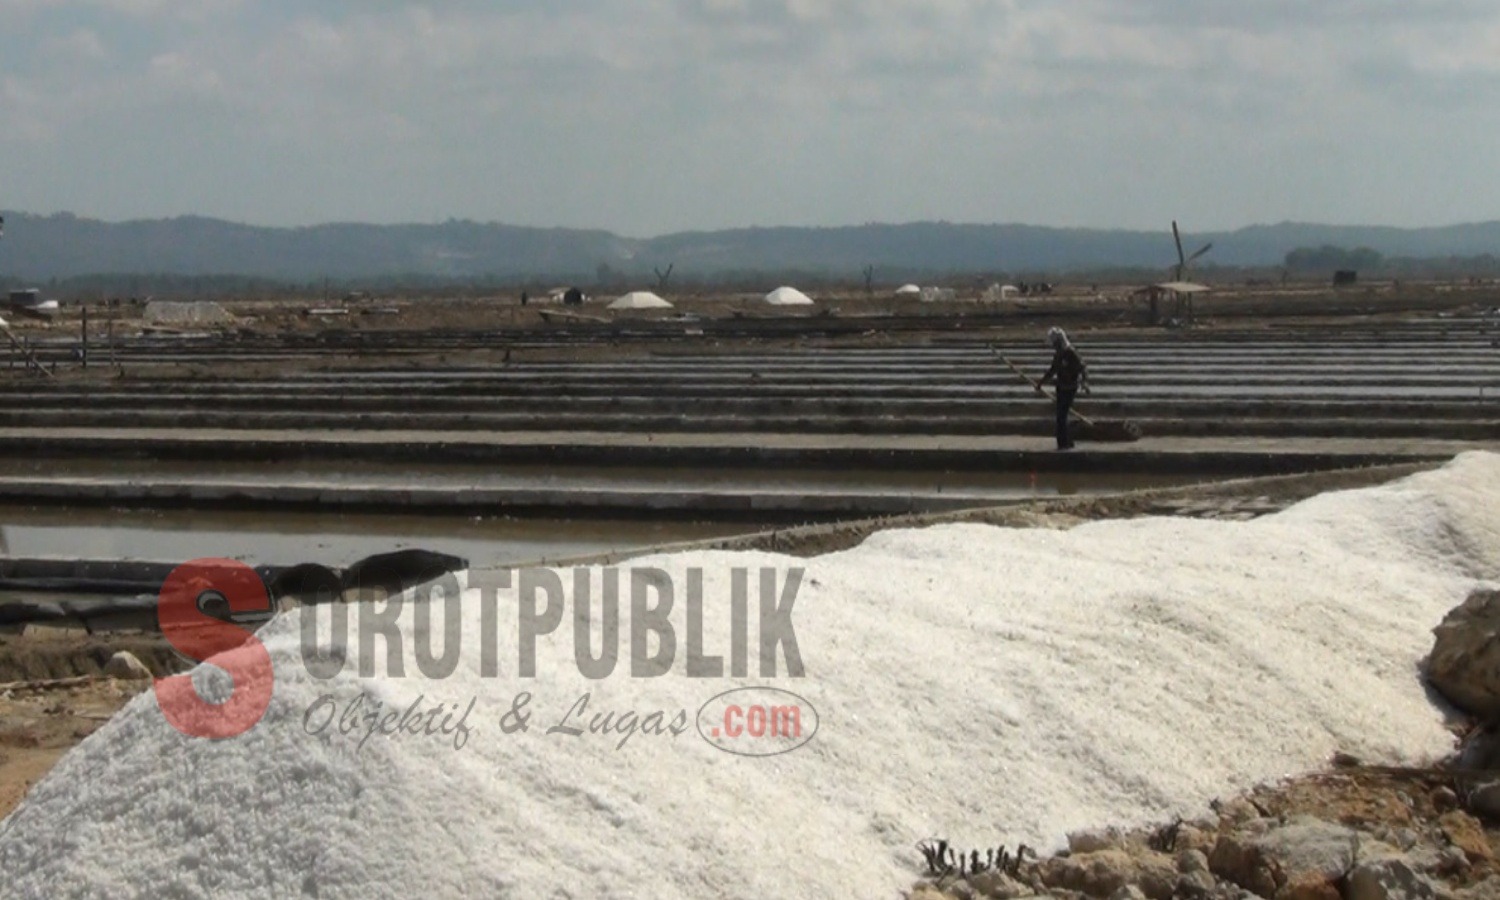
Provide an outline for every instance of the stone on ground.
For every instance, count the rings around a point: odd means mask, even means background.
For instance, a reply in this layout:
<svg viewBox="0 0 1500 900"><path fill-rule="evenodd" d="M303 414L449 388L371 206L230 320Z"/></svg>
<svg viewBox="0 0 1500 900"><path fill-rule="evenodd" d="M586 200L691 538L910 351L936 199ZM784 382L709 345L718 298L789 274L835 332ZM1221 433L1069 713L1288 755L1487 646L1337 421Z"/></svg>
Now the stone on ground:
<svg viewBox="0 0 1500 900"><path fill-rule="evenodd" d="M1500 591L1484 590L1472 593L1464 603L1450 612L1435 630L1435 645L1427 664L1427 675L1433 686L1453 705L1487 721L1500 718Z"/></svg>
<svg viewBox="0 0 1500 900"><path fill-rule="evenodd" d="M124 680L150 680L153 676L150 669L133 654L127 651L118 651L112 655L106 664L104 671L106 676Z"/></svg>

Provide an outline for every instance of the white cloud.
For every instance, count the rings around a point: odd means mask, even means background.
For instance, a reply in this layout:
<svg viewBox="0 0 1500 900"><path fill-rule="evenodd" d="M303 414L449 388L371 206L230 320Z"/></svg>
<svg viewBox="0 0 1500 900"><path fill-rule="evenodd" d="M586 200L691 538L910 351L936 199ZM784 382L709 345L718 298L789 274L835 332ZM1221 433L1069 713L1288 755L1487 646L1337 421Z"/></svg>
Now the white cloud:
<svg viewBox="0 0 1500 900"><path fill-rule="evenodd" d="M242 7L246 0L69 0L76 5L90 4L114 13L141 18L154 18L171 17L201 24L234 12Z"/></svg>
<svg viewBox="0 0 1500 900"><path fill-rule="evenodd" d="M690 226L933 217L1112 225L1154 221L1168 205L1213 226L1278 217L1439 221L1500 215L1500 188L1479 187L1458 198L1419 186L1462 176L1483 185L1500 136L1500 7L1462 0L1263 0L1142 0L1128 4L1098 0L587 0L574 4L335 2L311 5L213 0L71 0L65 17L57 0L0 0L0 21L15 42L45 49L0 55L0 112L12 122L0 178L24 171L30 208L54 210L84 146L144 126L187 137L183 152L159 163L144 152L137 164L169 189L134 195L128 174L90 186L115 205L81 203L82 211L116 216L194 211L265 221L466 217L654 231ZM1444 132L1470 134L1468 155L1439 175L1424 163ZM1347 190L1352 170L1396 180L1388 200ZM199 201L194 183L217 186Z"/></svg>
<svg viewBox="0 0 1500 900"><path fill-rule="evenodd" d="M107 60L110 54L104 42L96 31L88 29L80 29L62 36L50 38L43 42L43 54L55 63L61 63L67 65L91 65Z"/></svg>

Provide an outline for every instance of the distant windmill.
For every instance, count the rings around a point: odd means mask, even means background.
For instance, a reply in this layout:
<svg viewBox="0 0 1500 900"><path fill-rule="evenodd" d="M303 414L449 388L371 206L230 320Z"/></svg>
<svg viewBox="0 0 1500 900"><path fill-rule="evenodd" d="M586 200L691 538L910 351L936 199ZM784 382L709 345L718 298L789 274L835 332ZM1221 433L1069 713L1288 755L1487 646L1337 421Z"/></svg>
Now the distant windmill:
<svg viewBox="0 0 1500 900"><path fill-rule="evenodd" d="M1174 220L1171 225L1177 253L1178 261L1173 268L1173 278L1172 283L1158 287L1164 288L1175 300L1175 319L1184 320L1191 322L1195 320L1193 305L1193 295L1209 289L1200 285L1185 282L1191 264L1209 252L1213 247L1212 243L1206 244L1190 256L1185 255L1178 223ZM1151 322L1158 322L1157 295L1153 294L1151 310Z"/></svg>
<svg viewBox="0 0 1500 900"><path fill-rule="evenodd" d="M1185 275L1191 263L1208 253L1213 247L1213 243L1208 243L1191 255L1185 257L1181 237L1176 220L1171 223L1179 262L1174 271L1174 281L1180 282L1184 280Z"/></svg>

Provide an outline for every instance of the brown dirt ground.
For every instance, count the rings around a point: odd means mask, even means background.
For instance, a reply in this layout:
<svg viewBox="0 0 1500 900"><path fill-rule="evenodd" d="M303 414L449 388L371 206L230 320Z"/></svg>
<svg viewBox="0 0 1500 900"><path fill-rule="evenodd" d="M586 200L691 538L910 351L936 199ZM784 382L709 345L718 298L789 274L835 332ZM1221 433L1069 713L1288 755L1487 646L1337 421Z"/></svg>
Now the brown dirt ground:
<svg viewBox="0 0 1500 900"><path fill-rule="evenodd" d="M0 687L0 818L5 817L20 803L31 786L39 781L65 753L99 728L133 697L151 685L145 681L122 681L109 678L92 678L82 682L60 687Z"/></svg>
<svg viewBox="0 0 1500 900"><path fill-rule="evenodd" d="M1083 336L1145 335L1166 330L1142 327L1143 303L1128 296L1134 285L1074 285L1046 298L1017 298L995 303L975 302L972 289L960 289L960 301L924 303L846 289L816 291L819 306L807 313L768 308L753 295L668 292L677 307L663 315L753 321L794 317L848 320L871 319L871 328L835 338L743 337L725 340L700 338L519 350L521 360L622 359L647 353L732 351L824 346L892 346L924 339L1038 339L1050 315L1087 316L1076 328ZM517 293L507 295L451 298L379 298L327 304L350 310L346 316L314 317L306 312L323 304L303 299L222 301L241 320L228 328L177 329L184 332L225 330L253 336L283 335L300 336L422 331L436 333L526 330L541 335L568 328L554 314L580 315L604 322L662 316L609 312L604 307L615 292L605 292L581 308L547 304L520 307ZM1280 287L1222 287L1197 302L1195 332L1249 332L1316 327L1330 323L1362 325L1392 322L1415 315L1476 314L1500 304L1500 286L1489 284L1384 284L1335 291L1323 285L1294 284ZM291 365L286 362L185 363L130 367L125 377L136 379L196 377L276 377L289 371L355 370L372 367L420 367L498 364L508 348L498 339L494 348L407 355L384 353L326 355ZM71 305L51 323L21 318L10 323L16 335L53 338L78 332L79 309ZM56 373L64 381L101 380L119 376L107 366L95 365L84 371L70 366ZM144 326L139 305L123 307L115 324L118 333L133 334ZM896 334L881 328L882 316L925 321L931 330ZM101 342L105 322L96 306L91 321L91 336ZM966 321L971 316L1005 315L1004 324Z"/></svg>
<svg viewBox="0 0 1500 900"><path fill-rule="evenodd" d="M149 688L150 682L118 680L102 676L105 664L116 650L130 650L158 675L181 668L181 662L159 635L135 634L87 635L65 629L36 629L20 635L0 635L0 819L4 818L61 756L91 734L138 693Z"/></svg>

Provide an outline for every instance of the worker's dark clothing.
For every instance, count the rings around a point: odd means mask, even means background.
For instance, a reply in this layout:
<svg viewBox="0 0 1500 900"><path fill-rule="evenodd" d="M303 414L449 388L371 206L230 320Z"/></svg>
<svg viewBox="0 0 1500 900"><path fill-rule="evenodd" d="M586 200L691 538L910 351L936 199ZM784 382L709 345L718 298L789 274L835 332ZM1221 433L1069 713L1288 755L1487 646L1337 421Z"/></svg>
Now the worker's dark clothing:
<svg viewBox="0 0 1500 900"><path fill-rule="evenodd" d="M1076 350L1069 345L1055 351L1051 366L1041 380L1042 384L1056 383L1059 389L1076 391L1087 376L1086 367Z"/></svg>
<svg viewBox="0 0 1500 900"><path fill-rule="evenodd" d="M1086 367L1078 353L1069 345L1056 350L1051 366L1041 380L1041 384L1056 383L1056 419L1055 432L1058 449L1071 449L1074 445L1069 432L1069 417L1072 404L1081 385L1086 384L1087 378Z"/></svg>
<svg viewBox="0 0 1500 900"><path fill-rule="evenodd" d="M1077 390L1058 388L1056 392L1056 415L1055 432L1058 449L1071 449L1074 445L1069 432L1069 419L1071 406L1076 396Z"/></svg>

